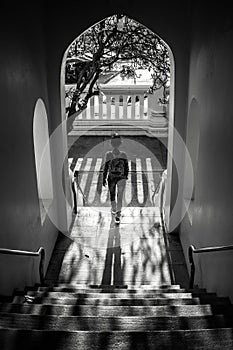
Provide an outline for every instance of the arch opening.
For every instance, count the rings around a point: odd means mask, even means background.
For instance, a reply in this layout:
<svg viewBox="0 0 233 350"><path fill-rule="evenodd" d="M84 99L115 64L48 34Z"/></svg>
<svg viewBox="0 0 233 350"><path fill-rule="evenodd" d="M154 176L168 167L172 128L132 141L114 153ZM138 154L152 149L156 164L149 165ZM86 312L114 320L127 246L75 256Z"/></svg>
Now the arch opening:
<svg viewBox="0 0 233 350"><path fill-rule="evenodd" d="M96 108L96 97L93 98L93 102L89 100L85 109L76 109L72 116L68 116L68 107L74 93L75 89L72 83L75 79L71 71L75 72L75 62L77 62L77 56L72 58L70 54L71 47L77 55L78 49L77 40L86 34L90 28L79 36L70 44L65 53L63 58L61 70L61 88L63 120L67 120L68 132L72 132L72 128L76 121L80 121L79 127L82 119L86 118L88 132L94 129L94 134L96 131L96 126L93 126L91 115L93 115L93 120L101 121L98 115L101 111L102 123L107 119L101 109L107 108L108 100L110 100L110 105L109 110L112 116L112 109L116 110L119 115L119 120L124 118L119 110L119 105L123 111L125 103L130 110L127 115L127 122L131 119L132 114L137 107L140 112L143 108L143 116L145 120L150 111L162 114L165 110L167 121L167 138L158 137L165 145L168 151L166 165L167 170L166 179L166 196L164 196L164 200L162 212L167 230L169 230L170 210L171 189L172 169L173 143L174 109L174 80L175 66L173 54L169 46L159 37L149 29L139 24L154 35L167 50L170 68L168 81L160 93L157 87L153 92L156 97L156 104L154 98L153 105L149 100L150 92L148 88L142 99L138 93L131 96L128 95L125 97L117 91L119 97L109 97L108 92L102 90L99 99L104 103L100 107L100 102ZM87 53L78 59L81 67L89 62L90 57ZM121 63L117 62L118 68L118 75L122 74L123 67L126 62L123 59ZM114 76L115 72L109 70L104 78L109 82ZM126 16L122 15L119 25L120 30L124 28ZM131 74L131 78L135 81L140 78L134 70ZM124 84L127 75L123 74L121 83ZM92 26L91 29L97 25L100 27L104 20ZM68 141L69 150L72 145L73 140ZM71 70L67 72L67 61L69 63ZM80 126L79 135L83 134ZM119 64L121 67L121 71L119 74ZM153 83L156 85L156 78ZM158 79L157 84L161 83ZM115 119L115 116L110 118ZM137 24L138 22L132 20ZM131 101L133 101L133 108ZM145 111L147 107L147 113Z"/></svg>

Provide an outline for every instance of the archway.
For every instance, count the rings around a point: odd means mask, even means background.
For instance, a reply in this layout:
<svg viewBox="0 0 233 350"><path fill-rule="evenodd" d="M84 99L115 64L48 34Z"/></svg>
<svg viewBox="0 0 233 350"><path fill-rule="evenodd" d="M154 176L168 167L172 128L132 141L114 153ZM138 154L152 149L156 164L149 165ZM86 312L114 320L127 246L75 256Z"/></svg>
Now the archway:
<svg viewBox="0 0 233 350"><path fill-rule="evenodd" d="M163 214L166 225L167 230L169 230L170 208L171 188L172 168L173 146L173 136L174 114L174 62L174 58L171 50L167 44L160 38L159 39L163 44L166 48L169 54L170 65L171 69L170 71L169 102L169 107L167 111L168 120L167 131L168 135L167 140L165 143L168 151L167 162L167 172L166 193L166 197L165 201ZM66 64L69 50L71 46L77 39L76 37L75 40L70 44L65 53L63 58L61 70L61 93L62 99L61 98L62 115L63 121L67 119L66 111L66 100L65 81L66 77L65 72L66 68ZM68 130L76 118L82 111L76 113L75 117L71 117L67 120ZM92 110L95 115L95 109L94 102L89 104L90 114ZM70 148L73 141L67 143ZM85 32L79 36L80 38ZM138 99L138 95L134 97ZM106 93L106 100L108 97ZM109 99L111 102L112 100L110 97ZM102 22L101 20L98 24ZM157 35L153 33L155 36ZM82 131L79 132L82 133Z"/></svg>

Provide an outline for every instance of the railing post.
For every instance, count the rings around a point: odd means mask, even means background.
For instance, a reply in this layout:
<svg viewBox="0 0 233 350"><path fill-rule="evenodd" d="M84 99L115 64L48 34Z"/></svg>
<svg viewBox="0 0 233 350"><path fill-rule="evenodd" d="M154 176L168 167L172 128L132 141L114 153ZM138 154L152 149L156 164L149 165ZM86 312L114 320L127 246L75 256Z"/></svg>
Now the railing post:
<svg viewBox="0 0 233 350"><path fill-rule="evenodd" d="M39 268L40 282L42 286L44 283L45 278L44 273L44 268L45 256L45 252L44 248L40 248L40 261Z"/></svg>
<svg viewBox="0 0 233 350"><path fill-rule="evenodd" d="M195 249L193 245L192 245L190 246L189 246L188 250L188 254L190 266L190 276L189 287L191 290L194 286L195 269L195 265L193 257L194 248Z"/></svg>

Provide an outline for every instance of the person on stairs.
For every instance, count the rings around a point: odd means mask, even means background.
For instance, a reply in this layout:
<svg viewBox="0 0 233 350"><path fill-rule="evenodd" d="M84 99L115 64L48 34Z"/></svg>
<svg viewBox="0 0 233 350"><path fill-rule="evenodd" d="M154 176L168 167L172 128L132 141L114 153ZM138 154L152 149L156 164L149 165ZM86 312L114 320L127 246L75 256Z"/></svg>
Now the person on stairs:
<svg viewBox="0 0 233 350"><path fill-rule="evenodd" d="M126 181L128 178L128 174L129 170L128 161L126 153L118 150L122 143L122 139L118 133L114 133L111 137L111 144L113 148L112 151L107 152L105 156L105 163L103 173L103 186L106 186L107 181L110 194L111 208L112 214L115 215L115 221L118 225L120 223L120 219L122 206L123 195L125 187Z"/></svg>

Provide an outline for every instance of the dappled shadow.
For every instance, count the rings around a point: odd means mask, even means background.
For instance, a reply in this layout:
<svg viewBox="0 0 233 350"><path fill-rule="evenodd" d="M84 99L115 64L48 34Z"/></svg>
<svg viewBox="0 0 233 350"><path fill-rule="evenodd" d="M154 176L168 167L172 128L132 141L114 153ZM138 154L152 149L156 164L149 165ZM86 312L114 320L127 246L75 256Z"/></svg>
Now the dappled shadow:
<svg viewBox="0 0 233 350"><path fill-rule="evenodd" d="M162 284L171 285L171 275L169 271L168 264L167 254L161 229L159 217L154 212L149 215L146 210L140 210L135 224L132 224L132 233L135 228L140 235L136 238L131 240L129 244L128 251L126 254L126 260L127 266L126 270L127 276L124 276L124 282L134 285L140 285L147 284L160 285ZM134 220L133 213L131 213L132 223Z"/></svg>

